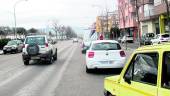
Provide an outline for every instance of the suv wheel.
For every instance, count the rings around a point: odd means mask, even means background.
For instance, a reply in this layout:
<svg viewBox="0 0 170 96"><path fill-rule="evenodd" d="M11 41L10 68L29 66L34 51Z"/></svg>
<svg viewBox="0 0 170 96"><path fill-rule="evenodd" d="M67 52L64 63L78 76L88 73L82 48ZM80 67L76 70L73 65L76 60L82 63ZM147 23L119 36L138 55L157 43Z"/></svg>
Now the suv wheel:
<svg viewBox="0 0 170 96"><path fill-rule="evenodd" d="M48 64L52 64L53 62L53 56L51 55L48 61L47 60Z"/></svg>
<svg viewBox="0 0 170 96"><path fill-rule="evenodd" d="M8 52L4 51L2 52L5 54Z"/></svg>
<svg viewBox="0 0 170 96"><path fill-rule="evenodd" d="M24 60L24 65L29 65L29 60Z"/></svg>
<svg viewBox="0 0 170 96"><path fill-rule="evenodd" d="M57 60L57 48L56 51L53 57L54 60Z"/></svg>

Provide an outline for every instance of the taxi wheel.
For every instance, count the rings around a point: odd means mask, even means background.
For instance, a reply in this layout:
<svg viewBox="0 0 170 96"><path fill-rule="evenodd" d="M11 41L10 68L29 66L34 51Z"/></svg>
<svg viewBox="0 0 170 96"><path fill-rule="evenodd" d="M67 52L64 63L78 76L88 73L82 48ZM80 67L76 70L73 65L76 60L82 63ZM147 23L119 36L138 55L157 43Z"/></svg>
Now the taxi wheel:
<svg viewBox="0 0 170 96"><path fill-rule="evenodd" d="M107 93L107 94L104 95L107 96L117 96L115 95L110 94L112 93Z"/></svg>
<svg viewBox="0 0 170 96"><path fill-rule="evenodd" d="M25 60L24 63L24 65L29 65L29 60Z"/></svg>

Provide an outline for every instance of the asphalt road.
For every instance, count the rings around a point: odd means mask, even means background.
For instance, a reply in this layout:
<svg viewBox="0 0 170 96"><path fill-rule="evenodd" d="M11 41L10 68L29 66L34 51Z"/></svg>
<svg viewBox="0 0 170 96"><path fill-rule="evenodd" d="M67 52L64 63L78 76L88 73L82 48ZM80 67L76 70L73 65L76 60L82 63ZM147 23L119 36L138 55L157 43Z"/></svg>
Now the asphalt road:
<svg viewBox="0 0 170 96"><path fill-rule="evenodd" d="M60 42L56 45L58 49L58 60L53 63L54 64L49 65L42 62L33 62L28 66L24 66L23 62L22 61L21 53L15 54L0 55L0 96L103 96L103 81L105 77L114 75L119 74L120 70L98 70L98 72L95 72L91 74L87 74L85 71L85 55L82 55L81 52L80 44L78 43L74 43L73 45L72 41L64 41Z"/></svg>

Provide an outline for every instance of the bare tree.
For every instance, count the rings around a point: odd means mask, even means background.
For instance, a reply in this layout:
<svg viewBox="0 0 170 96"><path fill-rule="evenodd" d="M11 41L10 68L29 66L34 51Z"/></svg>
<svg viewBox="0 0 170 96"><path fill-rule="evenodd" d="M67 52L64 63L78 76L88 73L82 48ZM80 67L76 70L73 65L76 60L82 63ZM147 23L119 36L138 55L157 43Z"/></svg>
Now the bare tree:
<svg viewBox="0 0 170 96"><path fill-rule="evenodd" d="M61 34L62 26L63 25L60 25L58 20L53 20L52 27L52 28L56 34L56 38L58 39L58 34Z"/></svg>
<svg viewBox="0 0 170 96"><path fill-rule="evenodd" d="M141 46L140 43L140 27L139 14L139 9L138 2L140 1L136 0L135 1L136 13L137 22L138 32L138 38L139 48Z"/></svg>
<svg viewBox="0 0 170 96"><path fill-rule="evenodd" d="M27 33L26 29L22 27L18 27L16 30L17 34L19 34L20 39L21 38L21 34L22 35L26 36L27 34Z"/></svg>
<svg viewBox="0 0 170 96"><path fill-rule="evenodd" d="M67 26L65 29L67 39L70 38L77 37L77 35L74 31L70 26Z"/></svg>
<svg viewBox="0 0 170 96"><path fill-rule="evenodd" d="M126 22L125 10L125 6L124 5L126 4L123 3L122 5L124 6L118 6L119 10L120 13L118 13L122 15L120 16L119 17L119 21L121 16L123 18L121 18L123 21L123 31L125 34L126 35L127 34L126 31L125 27L127 26L125 26ZM127 51L127 42L125 42L126 49Z"/></svg>
<svg viewBox="0 0 170 96"><path fill-rule="evenodd" d="M10 27L6 26L0 26L0 34L1 38L6 38L6 37L11 31Z"/></svg>

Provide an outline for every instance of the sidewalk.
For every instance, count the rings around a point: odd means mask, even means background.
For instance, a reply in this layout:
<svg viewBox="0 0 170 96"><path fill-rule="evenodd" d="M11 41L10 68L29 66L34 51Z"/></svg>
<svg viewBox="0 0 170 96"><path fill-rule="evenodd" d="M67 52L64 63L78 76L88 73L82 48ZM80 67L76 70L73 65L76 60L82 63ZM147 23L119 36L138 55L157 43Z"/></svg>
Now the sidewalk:
<svg viewBox="0 0 170 96"><path fill-rule="evenodd" d="M0 55L4 54L3 53L3 50L0 50Z"/></svg>

